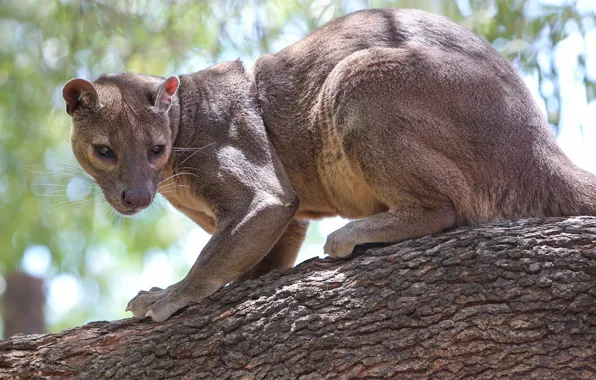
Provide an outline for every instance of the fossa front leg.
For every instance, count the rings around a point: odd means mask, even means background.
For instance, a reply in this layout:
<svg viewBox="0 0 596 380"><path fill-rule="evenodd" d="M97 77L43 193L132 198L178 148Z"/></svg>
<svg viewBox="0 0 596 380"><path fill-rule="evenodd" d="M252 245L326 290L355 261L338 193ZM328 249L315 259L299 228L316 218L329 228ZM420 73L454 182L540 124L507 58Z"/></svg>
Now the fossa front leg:
<svg viewBox="0 0 596 380"><path fill-rule="evenodd" d="M257 264L238 278L238 282L256 278L276 269L284 269L291 268L294 264L299 252L301 246L305 238L308 226L308 221L293 219L288 226L280 238L267 255Z"/></svg>
<svg viewBox="0 0 596 380"><path fill-rule="evenodd" d="M255 265L267 254L283 232L297 210L298 202L294 195L284 199L277 199L269 195L255 198L267 200L257 204L253 204L240 208L249 211L248 215L223 217L218 223L218 228L185 278L179 282L163 290L154 288L152 292L142 291L128 303L127 310L131 311L136 318L152 317L154 321L160 322L165 320L176 311L192 302L196 302L210 295L224 285L237 278Z"/></svg>

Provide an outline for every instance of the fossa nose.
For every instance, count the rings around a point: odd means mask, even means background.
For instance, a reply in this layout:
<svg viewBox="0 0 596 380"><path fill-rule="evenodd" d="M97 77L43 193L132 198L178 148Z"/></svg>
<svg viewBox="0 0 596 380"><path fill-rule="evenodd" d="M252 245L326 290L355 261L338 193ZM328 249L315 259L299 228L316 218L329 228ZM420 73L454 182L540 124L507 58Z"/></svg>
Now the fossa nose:
<svg viewBox="0 0 596 380"><path fill-rule="evenodd" d="M122 191L121 198L123 203L126 207L139 208L147 207L151 203L152 197L151 191L146 187L134 187Z"/></svg>

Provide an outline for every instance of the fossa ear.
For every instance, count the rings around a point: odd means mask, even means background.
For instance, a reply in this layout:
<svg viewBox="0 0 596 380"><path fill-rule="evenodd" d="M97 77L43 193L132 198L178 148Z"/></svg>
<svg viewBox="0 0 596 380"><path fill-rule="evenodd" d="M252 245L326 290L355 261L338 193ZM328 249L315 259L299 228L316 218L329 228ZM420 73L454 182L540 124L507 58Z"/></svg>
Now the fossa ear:
<svg viewBox="0 0 596 380"><path fill-rule="evenodd" d="M84 108L87 109L96 109L100 106L98 94L92 83L82 78L76 78L67 82L64 86L62 91L64 99L66 103L66 112L72 117L76 111Z"/></svg>
<svg viewBox="0 0 596 380"><path fill-rule="evenodd" d="M157 91L155 98L155 103L154 105L159 111L166 112L168 111L171 105L172 98L176 92L179 86L180 82L178 76L171 76L162 83Z"/></svg>

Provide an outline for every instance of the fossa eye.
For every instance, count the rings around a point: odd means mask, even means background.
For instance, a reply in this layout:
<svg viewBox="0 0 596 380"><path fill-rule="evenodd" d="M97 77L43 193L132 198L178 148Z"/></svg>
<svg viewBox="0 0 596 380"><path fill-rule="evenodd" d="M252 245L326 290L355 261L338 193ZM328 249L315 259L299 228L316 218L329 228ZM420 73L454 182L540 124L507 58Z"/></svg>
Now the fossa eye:
<svg viewBox="0 0 596 380"><path fill-rule="evenodd" d="M101 146L96 146L95 149L97 153L98 154L103 157L110 158L111 158L115 157L114 153L110 148L106 146L100 145Z"/></svg>
<svg viewBox="0 0 596 380"><path fill-rule="evenodd" d="M163 145L154 145L150 150L150 155L154 157L161 155L163 153L164 147Z"/></svg>

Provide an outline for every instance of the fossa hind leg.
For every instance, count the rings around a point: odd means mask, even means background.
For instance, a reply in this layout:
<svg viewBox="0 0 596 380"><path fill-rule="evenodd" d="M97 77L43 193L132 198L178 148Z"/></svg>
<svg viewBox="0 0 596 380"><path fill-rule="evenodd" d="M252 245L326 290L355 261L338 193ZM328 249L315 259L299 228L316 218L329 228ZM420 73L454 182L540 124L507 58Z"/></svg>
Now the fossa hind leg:
<svg viewBox="0 0 596 380"><path fill-rule="evenodd" d="M377 149L369 149L370 146L383 146L381 141L371 141L361 137L357 145L345 144L351 152L347 154L357 159L350 159L353 167L363 174L363 180L374 196L387 207L388 211L376 214L351 222L328 237L324 252L332 256L342 257L350 254L356 245L366 243L395 242L438 233L456 226L458 222L458 214L455 201L466 197L465 186L460 185L465 181L456 166L436 151L427 148L422 144L402 136L400 143L386 144L384 153Z"/></svg>
<svg viewBox="0 0 596 380"><path fill-rule="evenodd" d="M455 210L447 204L442 207L432 208L411 205L407 207L392 210L351 222L328 236L324 249L327 254L334 257L344 257L352 253L355 246L359 244L385 242L395 242L403 240L441 232L446 229L453 226L455 222Z"/></svg>
<svg viewBox="0 0 596 380"><path fill-rule="evenodd" d="M461 173L449 161L431 149L427 149L422 145L404 138L401 144L396 143L385 149L391 153L387 155L367 148L368 144L354 148L353 157L357 157L357 162L353 164L362 172L368 187L377 199L388 207L388 211L375 214L349 223L345 226L329 235L325 247L325 253L335 257L342 257L350 254L356 245L366 243L396 242L438 233L456 226L458 222L458 214L454 200L465 196L465 189L457 184L462 182Z"/></svg>
<svg viewBox="0 0 596 380"><path fill-rule="evenodd" d="M330 101L334 118L329 121L331 135L339 142L341 163L352 175L334 176L332 170L327 171L327 178L335 191L356 187L369 189L367 195L384 205L388 211L379 213L351 222L329 236L324 249L328 255L342 257L351 253L355 245L376 242L394 242L442 232L458 225L460 212L468 207L471 192L458 162L466 150L465 140L460 137L440 107L434 107L441 99L433 99L436 82L426 81L425 71L418 73L417 81L412 79L412 64L418 62L419 58L399 49L373 49L357 54L343 62L345 67L339 66L328 84ZM360 201L356 196L351 203ZM342 88L351 88L349 93Z"/></svg>
<svg viewBox="0 0 596 380"><path fill-rule="evenodd" d="M275 269L287 269L293 266L305 237L309 222L301 220L293 219L289 224L285 231L278 241L267 255L257 264L238 278L237 281L243 281L259 277Z"/></svg>
<svg viewBox="0 0 596 380"><path fill-rule="evenodd" d="M458 224L458 214L454 200L465 198L465 187L460 185L464 181L458 169L440 154L404 137L401 144L396 143L385 149L391 153L386 155L376 150L367 148L368 144L356 147L350 155L358 159L353 165L362 172L367 186L378 200L387 206L388 211L375 214L349 223L329 236L325 245L325 253L335 257L342 257L350 254L356 245L366 243L396 242L438 233L454 227ZM380 146L377 141L374 146Z"/></svg>

